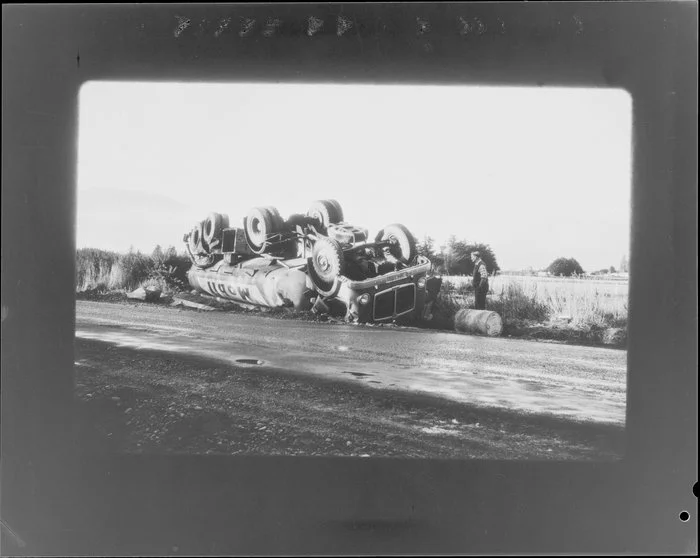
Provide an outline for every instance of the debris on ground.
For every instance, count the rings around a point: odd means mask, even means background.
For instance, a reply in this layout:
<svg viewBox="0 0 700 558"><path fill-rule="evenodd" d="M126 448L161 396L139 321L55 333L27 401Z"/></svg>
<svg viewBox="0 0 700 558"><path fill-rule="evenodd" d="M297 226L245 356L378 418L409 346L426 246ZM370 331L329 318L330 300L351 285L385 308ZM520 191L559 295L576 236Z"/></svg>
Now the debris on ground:
<svg viewBox="0 0 700 558"><path fill-rule="evenodd" d="M162 293L161 289L153 287L140 287L135 290L127 294L127 298L131 299L140 300L147 302L155 302L159 300Z"/></svg>
<svg viewBox="0 0 700 558"><path fill-rule="evenodd" d="M627 333L626 329L622 328L607 328L603 333L602 338L603 344L609 345L622 346L626 344L627 338Z"/></svg>
<svg viewBox="0 0 700 558"><path fill-rule="evenodd" d="M196 295L186 294L182 293L174 296L171 306L183 306L205 311L213 311L218 309L209 303L205 303L201 298Z"/></svg>
<svg viewBox="0 0 700 558"><path fill-rule="evenodd" d="M315 300L311 310L316 314L329 314L330 310L321 297L317 297Z"/></svg>

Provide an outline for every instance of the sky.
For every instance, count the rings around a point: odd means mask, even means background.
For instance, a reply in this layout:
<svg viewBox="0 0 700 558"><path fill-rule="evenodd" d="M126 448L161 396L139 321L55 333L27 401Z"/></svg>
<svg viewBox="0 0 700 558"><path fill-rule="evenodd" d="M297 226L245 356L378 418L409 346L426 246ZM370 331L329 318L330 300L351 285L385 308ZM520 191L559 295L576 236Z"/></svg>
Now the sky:
<svg viewBox="0 0 700 558"><path fill-rule="evenodd" d="M587 272L616 265L630 251L632 98L622 89L536 88L412 85L259 84L89 82L80 90L78 170L77 246L122 251L132 248L149 252L157 245L182 247L182 235L213 211L229 214L231 225L240 226L250 208L274 204L284 216L305 211L313 200L331 198L340 201L347 221L368 228L372 236L385 225L401 222L419 238L429 234L439 247L450 236L491 245L502 270L542 269L558 257L575 257Z"/></svg>

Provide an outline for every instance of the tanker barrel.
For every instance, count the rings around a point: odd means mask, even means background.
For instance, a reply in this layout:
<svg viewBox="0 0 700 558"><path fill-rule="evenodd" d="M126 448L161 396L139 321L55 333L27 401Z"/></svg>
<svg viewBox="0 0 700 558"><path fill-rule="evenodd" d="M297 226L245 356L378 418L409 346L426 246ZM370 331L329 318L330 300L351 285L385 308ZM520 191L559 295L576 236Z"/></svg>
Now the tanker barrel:
<svg viewBox="0 0 700 558"><path fill-rule="evenodd" d="M230 299L236 302L272 308L283 307L291 305L298 310L310 310L310 293L307 287L307 275L299 269L292 269L276 263L262 264L258 259L250 260L251 267L247 267L245 261L239 266L233 266L224 261L208 269L199 269L194 266L188 272L188 280L193 289L215 297ZM250 273L251 270L257 270L261 273Z"/></svg>
<svg viewBox="0 0 700 558"><path fill-rule="evenodd" d="M484 310L460 309L455 316L455 330L461 333L480 334L490 336L498 336L502 333L503 326L501 316L495 312Z"/></svg>

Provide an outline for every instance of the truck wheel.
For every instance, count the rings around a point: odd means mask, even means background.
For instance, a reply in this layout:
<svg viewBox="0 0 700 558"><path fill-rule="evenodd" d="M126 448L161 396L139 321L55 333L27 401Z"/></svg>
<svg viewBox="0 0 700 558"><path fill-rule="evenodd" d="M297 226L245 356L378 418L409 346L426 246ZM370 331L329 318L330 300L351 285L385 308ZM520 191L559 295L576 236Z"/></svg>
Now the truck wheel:
<svg viewBox="0 0 700 558"><path fill-rule="evenodd" d="M203 240L203 223L201 222L195 225L189 236L188 247L189 245L190 252L194 255L200 254L205 252L202 240Z"/></svg>
<svg viewBox="0 0 700 558"><path fill-rule="evenodd" d="M199 255L193 256L193 263L197 268L201 269L205 269L212 266L216 261L215 255L206 254L204 255Z"/></svg>
<svg viewBox="0 0 700 558"><path fill-rule="evenodd" d="M285 222L285 228L291 231L295 231L297 226L301 226L302 227L306 225L308 220L307 216L300 214L291 214Z"/></svg>
<svg viewBox="0 0 700 558"><path fill-rule="evenodd" d="M334 281L339 275L343 275L345 271L345 261L342 249L339 243L332 239L323 237L315 242L312 252L312 264L315 272L322 283L332 285Z"/></svg>
<svg viewBox="0 0 700 558"><path fill-rule="evenodd" d="M323 228L325 228L332 223L339 223L343 221L343 213L340 204L335 200L319 200L312 203L307 213L308 216L317 219Z"/></svg>
<svg viewBox="0 0 700 558"><path fill-rule="evenodd" d="M390 252L395 257L408 263L414 259L417 253L416 244L412 235L404 225L398 224L393 224L387 226L378 233L375 239L376 242L387 241L391 242Z"/></svg>
<svg viewBox="0 0 700 558"><path fill-rule="evenodd" d="M259 207L251 210L248 214L245 221L245 232L248 243L251 249L257 253L262 253L268 236L275 233L281 232L283 228L283 222L278 213L274 213L270 208L264 207Z"/></svg>
<svg viewBox="0 0 700 558"><path fill-rule="evenodd" d="M276 222L283 223L284 219L282 218L280 213L276 207L272 206L266 206L262 209L267 209L273 216L273 218Z"/></svg>
<svg viewBox="0 0 700 558"><path fill-rule="evenodd" d="M224 228L228 228L229 224L228 216L213 212L209 214L208 218L205 220L203 230L203 238L207 244L212 245L213 242L221 237Z"/></svg>
<svg viewBox="0 0 700 558"><path fill-rule="evenodd" d="M335 218L330 222L335 223L342 223L344 220L344 216L342 208L340 204L337 200L332 199L326 201L330 202L335 208Z"/></svg>

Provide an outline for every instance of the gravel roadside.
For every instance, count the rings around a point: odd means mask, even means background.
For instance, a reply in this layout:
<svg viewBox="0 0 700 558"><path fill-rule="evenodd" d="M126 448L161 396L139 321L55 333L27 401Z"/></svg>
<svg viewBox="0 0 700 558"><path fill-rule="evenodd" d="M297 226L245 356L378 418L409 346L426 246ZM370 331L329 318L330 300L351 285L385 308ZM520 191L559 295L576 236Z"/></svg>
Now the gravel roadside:
<svg viewBox="0 0 700 558"><path fill-rule="evenodd" d="M203 358L120 347L94 340L76 339L76 368L77 425L91 450L146 453L296 455L565 460L607 460L620 458L624 431L621 427L577 422L495 409L476 408L427 395L386 391L258 367L235 366Z"/></svg>

